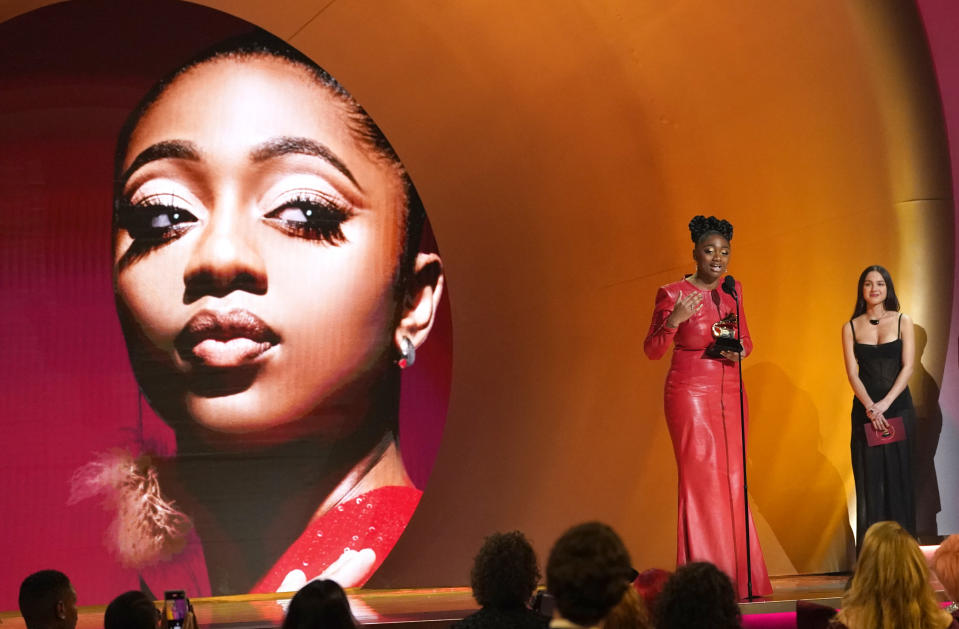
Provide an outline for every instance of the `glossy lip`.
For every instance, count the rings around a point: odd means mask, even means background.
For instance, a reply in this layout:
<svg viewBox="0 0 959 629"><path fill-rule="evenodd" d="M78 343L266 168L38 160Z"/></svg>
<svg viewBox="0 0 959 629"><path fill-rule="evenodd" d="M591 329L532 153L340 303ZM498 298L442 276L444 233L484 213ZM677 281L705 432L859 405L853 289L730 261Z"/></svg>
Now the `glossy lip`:
<svg viewBox="0 0 959 629"><path fill-rule="evenodd" d="M175 339L175 346L178 353L184 361L194 365L220 369L244 366L254 362L280 342L280 337L260 318L248 310L238 309L223 312L207 309L196 313L187 323Z"/></svg>

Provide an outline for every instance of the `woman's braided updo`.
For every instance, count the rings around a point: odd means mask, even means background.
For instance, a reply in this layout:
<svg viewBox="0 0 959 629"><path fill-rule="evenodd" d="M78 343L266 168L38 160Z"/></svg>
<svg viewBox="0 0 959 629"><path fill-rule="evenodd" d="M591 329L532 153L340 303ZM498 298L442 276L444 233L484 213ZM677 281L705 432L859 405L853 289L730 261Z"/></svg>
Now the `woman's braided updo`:
<svg viewBox="0 0 959 629"><path fill-rule="evenodd" d="M714 216L706 217L698 214L689 221L689 228L692 240L697 245L708 235L715 233L724 237L727 241L731 241L733 236L733 228L732 224L725 220L719 219Z"/></svg>

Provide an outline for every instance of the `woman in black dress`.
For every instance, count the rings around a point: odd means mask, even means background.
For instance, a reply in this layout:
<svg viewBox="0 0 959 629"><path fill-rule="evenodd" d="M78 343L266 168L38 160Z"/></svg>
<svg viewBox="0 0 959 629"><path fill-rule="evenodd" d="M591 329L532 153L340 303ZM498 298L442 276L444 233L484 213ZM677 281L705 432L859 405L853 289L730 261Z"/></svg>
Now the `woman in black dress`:
<svg viewBox="0 0 959 629"><path fill-rule="evenodd" d="M913 372L914 358L914 334L912 320L905 314L899 312L899 304L889 272L881 266L875 265L866 268L860 275L855 309L851 320L843 325L842 336L846 371L855 396L852 411L851 453L857 498L857 549L870 525L881 520L894 520L915 536L915 510L911 468L912 464L912 444L915 438L916 424L915 413L907 383ZM867 444L867 430L887 434L894 429L893 418L901 418L906 435L904 440L873 446Z"/></svg>

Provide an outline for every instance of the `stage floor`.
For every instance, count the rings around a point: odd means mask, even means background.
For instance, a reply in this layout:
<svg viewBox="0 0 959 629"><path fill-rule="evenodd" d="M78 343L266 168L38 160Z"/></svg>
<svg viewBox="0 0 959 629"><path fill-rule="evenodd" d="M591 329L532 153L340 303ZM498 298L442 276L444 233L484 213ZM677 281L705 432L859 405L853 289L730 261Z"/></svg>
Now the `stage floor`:
<svg viewBox="0 0 959 629"><path fill-rule="evenodd" d="M469 588L451 588L388 590L355 590L349 595L357 620L368 626L387 625L394 628L427 627L431 629L442 629L478 609ZM192 599L200 628L231 629L254 629L279 627L291 594L264 594ZM795 611L796 600L803 599L837 607L849 574L772 577L774 594L761 600L740 603L744 615ZM102 629L103 606L80 607L78 629ZM2 629L25 629L22 618L14 612L0 613ZM941 586L934 582L941 598Z"/></svg>

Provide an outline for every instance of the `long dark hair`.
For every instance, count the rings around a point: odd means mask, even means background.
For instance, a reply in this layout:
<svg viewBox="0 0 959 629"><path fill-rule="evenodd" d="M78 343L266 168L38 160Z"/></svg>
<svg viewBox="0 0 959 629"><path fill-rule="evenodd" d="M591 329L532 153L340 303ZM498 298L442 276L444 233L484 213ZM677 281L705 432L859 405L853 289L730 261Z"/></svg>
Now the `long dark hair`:
<svg viewBox="0 0 959 629"><path fill-rule="evenodd" d="M854 318L865 313L867 308L867 304L863 295L863 288L866 277L869 273L874 271L879 273L882 277L886 285L887 291L887 296L884 303L885 310L896 311L900 310L900 304L895 292L893 281L890 274L887 269L879 265L873 265L865 268L860 275L858 282L856 302L853 314L851 318Z"/></svg>
<svg viewBox="0 0 959 629"><path fill-rule="evenodd" d="M291 601L281 629L315 629L319 627L326 629L354 629L357 624L351 612L347 597L342 587L332 580L319 580L308 583L295 594Z"/></svg>

